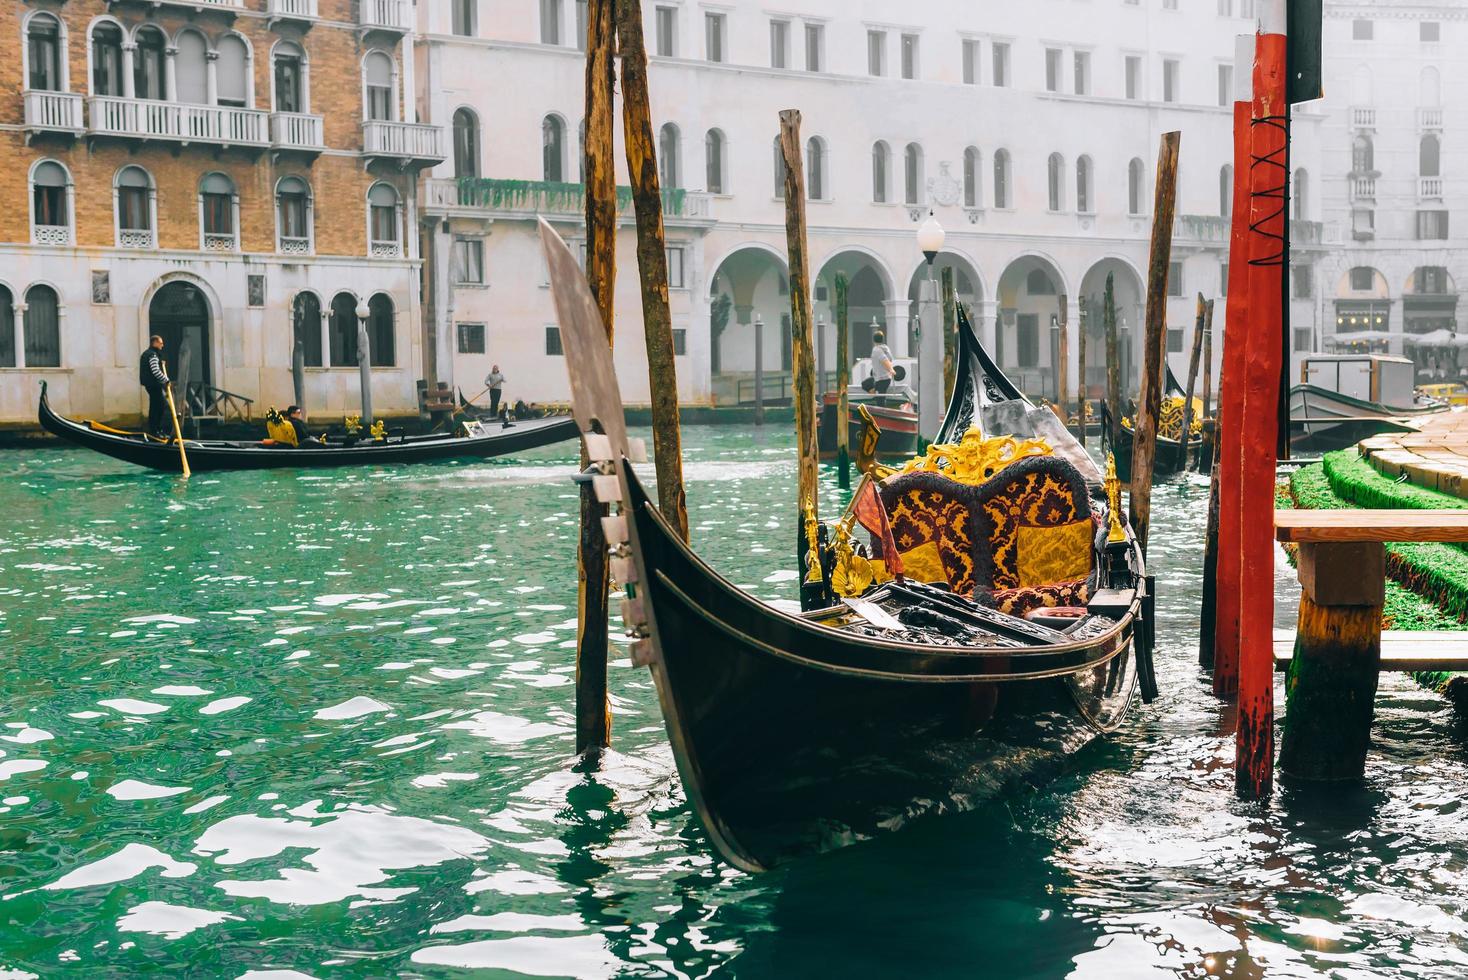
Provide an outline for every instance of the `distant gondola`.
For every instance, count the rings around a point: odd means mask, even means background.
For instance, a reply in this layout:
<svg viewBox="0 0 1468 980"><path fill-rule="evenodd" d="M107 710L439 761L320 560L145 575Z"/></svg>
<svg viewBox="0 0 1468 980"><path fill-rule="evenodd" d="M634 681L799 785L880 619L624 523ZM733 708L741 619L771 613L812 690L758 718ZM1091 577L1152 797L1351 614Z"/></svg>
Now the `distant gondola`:
<svg viewBox="0 0 1468 980"><path fill-rule="evenodd" d="M1163 416L1156 439L1153 473L1157 475L1175 474L1189 468L1198 470L1203 441L1200 433L1195 432L1190 435L1186 444L1186 452L1180 439L1163 434L1168 428L1168 407L1170 402L1178 417L1172 427L1180 434L1182 421L1180 417L1186 394L1168 365L1165 374L1165 385L1163 393ZM1130 469L1134 443L1134 432L1128 422L1116 426L1117 435L1115 446L1104 445L1114 453L1118 476L1124 482L1131 482ZM1102 402L1102 439L1106 441L1112 428L1111 406ZM1194 422L1203 422L1201 415L1194 415Z"/></svg>
<svg viewBox="0 0 1468 980"><path fill-rule="evenodd" d="M349 441L336 439L324 445L276 447L245 440L184 440L189 463L193 472L275 468L308 468L350 465L390 465L459 459L489 458L528 450L574 438L578 432L572 419L564 416L522 421L503 427L497 423L486 426L481 434L391 435L379 441L368 436ZM77 421L57 415L49 406L46 385L43 381L38 412L40 425L62 439L124 461L175 473L181 469L178 445L107 427L90 420Z"/></svg>
<svg viewBox="0 0 1468 980"><path fill-rule="evenodd" d="M1140 672L1150 685L1150 634L1143 557L1123 523L1107 519L1120 495L1114 478L1103 503L1100 473L1051 411L1036 408L993 366L966 320L960 320L961 367L938 441L975 440L987 450L1010 444L988 432L1047 440L1056 452L1004 460L993 479L972 486L933 472L897 475L880 483L883 499L911 488L973 505L952 526L975 531L1012 503L1032 508L1009 528L1078 531L1067 559L1080 558L1091 570L1084 580L1055 584L1078 608L1022 616L1015 589L981 604L946 588L899 578L802 615L781 611L743 592L704 563L665 521L630 465L622 406L610 352L584 277L563 242L545 222L540 224L571 377L575 415L604 477L594 482L601 500L620 499L622 516L608 522L615 578L629 593L622 617L634 639L633 662L650 666L673 751L687 794L717 853L738 868L761 871L798 855L848 842L921 812L961 806L966 799L1033 779L1076 748L1122 722ZM975 537L971 554L980 579L983 561L1000 562L987 537ZM1041 607L1049 587L1031 586Z"/></svg>

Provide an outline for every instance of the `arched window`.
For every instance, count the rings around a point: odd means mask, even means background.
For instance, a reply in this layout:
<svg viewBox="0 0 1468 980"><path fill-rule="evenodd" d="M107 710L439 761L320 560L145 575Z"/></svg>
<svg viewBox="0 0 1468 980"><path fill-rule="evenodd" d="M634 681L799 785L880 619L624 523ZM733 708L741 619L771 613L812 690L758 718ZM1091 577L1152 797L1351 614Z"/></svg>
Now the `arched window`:
<svg viewBox="0 0 1468 980"><path fill-rule="evenodd" d="M395 75L396 71L392 58L382 51L374 51L368 54L364 62L365 96L366 118L370 120L389 121L397 118L397 108Z"/></svg>
<svg viewBox="0 0 1468 980"><path fill-rule="evenodd" d="M291 113L304 113L309 111L307 62L303 49L291 40L277 43L272 53L274 90L274 108L276 112Z"/></svg>
<svg viewBox="0 0 1468 980"><path fill-rule="evenodd" d="M1419 144L1419 176L1426 177L1436 177L1441 176L1440 161L1440 141L1436 135L1429 134L1422 137Z"/></svg>
<svg viewBox="0 0 1468 980"><path fill-rule="evenodd" d="M302 347L305 367L322 367L322 339L323 327L320 300L313 292L302 292L297 294L292 305L293 341Z"/></svg>
<svg viewBox="0 0 1468 980"><path fill-rule="evenodd" d="M161 31L156 27L145 25L134 32L133 71L134 96L141 99L162 100L168 97L164 64L166 41Z"/></svg>
<svg viewBox="0 0 1468 980"><path fill-rule="evenodd" d="M207 44L203 35L194 30L183 30L178 33L175 44L176 52L173 58L177 101L192 104L209 104L206 74Z"/></svg>
<svg viewBox="0 0 1468 980"><path fill-rule="evenodd" d="M30 17L26 27L27 49L27 65L26 88L36 91L65 91L63 68L62 30L60 21L53 14L41 12Z"/></svg>
<svg viewBox="0 0 1468 980"><path fill-rule="evenodd" d="M1144 175L1143 164L1140 158L1133 158L1128 165L1128 213L1134 215L1139 215L1143 213L1144 190Z"/></svg>
<svg viewBox="0 0 1468 980"><path fill-rule="evenodd" d="M974 208L979 207L979 152L976 147L969 146L964 150L963 167L963 203L965 207Z"/></svg>
<svg viewBox="0 0 1468 980"><path fill-rule="evenodd" d="M137 166L126 166L118 172L114 186L117 238L119 247L150 248L156 245L154 231L154 204L153 181L145 170Z"/></svg>
<svg viewBox="0 0 1468 980"><path fill-rule="evenodd" d="M786 169L780 140L777 136L773 141L773 168L775 195L776 199L784 199L785 191Z"/></svg>
<svg viewBox="0 0 1468 980"><path fill-rule="evenodd" d="M58 161L46 160L35 165L31 173L32 195L32 235L34 244L71 245L71 204L70 197L71 179L67 170Z"/></svg>
<svg viewBox="0 0 1468 980"><path fill-rule="evenodd" d="M709 193L718 194L725 194L726 139L719 129L710 129L705 136L706 188Z"/></svg>
<svg viewBox="0 0 1468 980"><path fill-rule="evenodd" d="M206 251L232 252L238 250L237 219L238 202L233 183L228 176L216 172L205 175L200 184L200 197L202 248Z"/></svg>
<svg viewBox="0 0 1468 980"><path fill-rule="evenodd" d="M1011 188L1011 168L1010 155L1006 149L1000 149L995 152L993 160L994 181L993 192L994 208L1007 209L1013 207Z"/></svg>
<svg viewBox="0 0 1468 980"><path fill-rule="evenodd" d="M923 155L921 147L916 143L909 143L906 147L904 153L905 203L910 204L921 204L923 187Z"/></svg>
<svg viewBox="0 0 1468 980"><path fill-rule="evenodd" d="M354 366L357 362L358 344L357 297L347 292L340 292L332 299L328 320L329 361L332 367Z"/></svg>
<svg viewBox="0 0 1468 980"><path fill-rule="evenodd" d="M1082 155L1077 159L1076 168L1076 209L1078 213L1087 214L1094 212L1093 191L1093 165L1090 156Z"/></svg>
<svg viewBox="0 0 1468 980"><path fill-rule="evenodd" d="M1426 66L1420 72L1420 84L1419 105L1426 107L1438 107L1441 103L1441 75L1437 68L1432 66Z"/></svg>
<svg viewBox="0 0 1468 980"><path fill-rule="evenodd" d="M217 46L216 81L216 104L242 108L252 106L254 101L250 78L250 53L246 43L239 35L229 34L220 39Z"/></svg>
<svg viewBox="0 0 1468 980"><path fill-rule="evenodd" d="M453 114L453 137L454 173L456 178L479 177L479 127L477 117L473 111L467 108L460 108Z"/></svg>
<svg viewBox="0 0 1468 980"><path fill-rule="evenodd" d="M1053 153L1048 158L1047 167L1048 209L1053 212L1061 211L1064 205L1063 196L1063 177L1064 165L1063 158L1057 153Z"/></svg>
<svg viewBox="0 0 1468 980"><path fill-rule="evenodd" d="M24 294L27 308L24 314L24 366L32 368L45 367L60 367L59 302L55 290L45 285L34 285Z"/></svg>
<svg viewBox="0 0 1468 980"><path fill-rule="evenodd" d="M379 293L371 297L368 304L370 311L367 324L367 331L369 339L369 358L371 366L382 366L389 367L395 365L395 322L394 305L389 296L383 293Z"/></svg>
<svg viewBox="0 0 1468 980"><path fill-rule="evenodd" d="M1359 135L1354 138L1352 145L1352 172L1358 174L1369 174L1375 172L1374 161L1374 145L1370 137L1363 135Z"/></svg>
<svg viewBox="0 0 1468 980"><path fill-rule="evenodd" d="M658 146L661 188L671 189L680 187L681 168L679 156L680 138L678 127L672 123L666 123L660 128Z"/></svg>
<svg viewBox="0 0 1468 980"><path fill-rule="evenodd" d="M379 182L370 187L368 194L370 255L377 257L397 257L401 252L398 213L399 195L390 184Z"/></svg>
<svg viewBox="0 0 1468 980"><path fill-rule="evenodd" d="M283 254L309 254L312 249L312 232L313 218L312 198L309 186L302 178L292 176L281 178L276 188L277 210L278 250Z"/></svg>
<svg viewBox="0 0 1468 980"><path fill-rule="evenodd" d="M877 141L872 147L872 200L876 203L886 203L889 199L891 153L889 145L884 141Z"/></svg>
<svg viewBox="0 0 1468 980"><path fill-rule="evenodd" d="M1226 218L1231 216L1233 193L1234 173L1232 165L1225 165L1220 169L1218 186L1219 202L1219 215Z"/></svg>
<svg viewBox="0 0 1468 980"><path fill-rule="evenodd" d="M561 43L561 0L540 0L540 16L541 42L545 44L557 45Z"/></svg>
<svg viewBox="0 0 1468 980"><path fill-rule="evenodd" d="M92 62L92 93L99 96L122 96L124 92L122 64L122 53L123 33L118 25L110 21L101 21L93 26L91 34Z"/></svg>
<svg viewBox="0 0 1468 980"><path fill-rule="evenodd" d="M1295 171L1293 183L1294 216L1296 220L1308 220L1309 208L1309 196L1310 190L1308 173L1304 168L1300 168Z"/></svg>
<svg viewBox="0 0 1468 980"><path fill-rule="evenodd" d="M17 366L17 350L15 341L14 298L7 286L0 284L0 368L13 368Z"/></svg>
<svg viewBox="0 0 1468 980"><path fill-rule="evenodd" d="M808 197L813 200L825 200L828 196L826 169L827 162L825 142L819 137L811 137L807 143L807 152L806 173Z"/></svg>
<svg viewBox="0 0 1468 980"><path fill-rule="evenodd" d="M563 182L565 174L564 163L565 155L564 138L564 123L559 116L552 114L544 117L542 124L543 164L543 179L548 182Z"/></svg>

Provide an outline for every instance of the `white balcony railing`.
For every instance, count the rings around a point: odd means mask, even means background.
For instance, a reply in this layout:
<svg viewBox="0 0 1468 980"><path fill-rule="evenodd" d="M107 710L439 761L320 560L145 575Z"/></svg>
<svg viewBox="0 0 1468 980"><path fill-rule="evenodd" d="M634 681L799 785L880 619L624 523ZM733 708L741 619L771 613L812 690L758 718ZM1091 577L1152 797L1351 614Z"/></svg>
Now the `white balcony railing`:
<svg viewBox="0 0 1468 980"><path fill-rule="evenodd" d="M409 0L359 0L359 25L364 29L406 32L412 29L412 11Z"/></svg>
<svg viewBox="0 0 1468 980"><path fill-rule="evenodd" d="M24 94L24 122L27 129L78 132L83 129L82 95L74 93L28 90Z"/></svg>
<svg viewBox="0 0 1468 980"><path fill-rule="evenodd" d="M118 235L118 245L123 248L138 249L152 249L155 244L155 237L152 229L120 229Z"/></svg>
<svg viewBox="0 0 1468 980"><path fill-rule="evenodd" d="M267 7L267 16L272 19L309 20L315 20L319 18L318 0L268 0Z"/></svg>
<svg viewBox="0 0 1468 980"><path fill-rule="evenodd" d="M1349 182L1352 200L1374 200L1376 196L1376 181L1374 177L1352 177Z"/></svg>
<svg viewBox="0 0 1468 980"><path fill-rule="evenodd" d="M263 111L231 107L199 105L105 96L95 96L88 99L90 131L94 134L194 142L267 145L268 114Z"/></svg>
<svg viewBox="0 0 1468 980"><path fill-rule="evenodd" d="M37 224L33 226L32 235L33 243L39 245L57 245L66 246L72 244L72 231L69 225L45 225Z"/></svg>
<svg viewBox="0 0 1468 980"><path fill-rule="evenodd" d="M1418 112L1419 128L1423 130L1441 130L1443 126L1443 109L1439 107L1419 107Z"/></svg>
<svg viewBox="0 0 1468 980"><path fill-rule="evenodd" d="M522 181L487 178L432 178L424 181L426 206L431 210L454 210L524 214L584 214L584 186L576 183ZM704 192L669 189L662 191L664 215L669 219L708 219L710 212L710 195ZM616 192L619 213L628 214L632 209L631 189L619 186Z"/></svg>
<svg viewBox="0 0 1468 980"><path fill-rule="evenodd" d="M363 151L369 155L393 157L441 162L445 157L443 134L442 128L435 125L379 120L364 120L363 125ZM364 5L376 0L364 0Z"/></svg>
<svg viewBox="0 0 1468 980"><path fill-rule="evenodd" d="M233 234L213 233L204 233L202 243L203 250L207 252L224 253L231 253L238 251L238 243L237 236Z"/></svg>
<svg viewBox="0 0 1468 980"><path fill-rule="evenodd" d="M307 255L311 252L310 238L281 236L278 242L278 251L283 254Z"/></svg>
<svg viewBox="0 0 1468 980"><path fill-rule="evenodd" d="M324 149L324 130L323 117L319 115L277 112L270 115L271 144L278 148L316 150Z"/></svg>
<svg viewBox="0 0 1468 980"><path fill-rule="evenodd" d="M401 256L402 250L400 243L393 241L371 241L370 246L370 256L374 258L397 258Z"/></svg>
<svg viewBox="0 0 1468 980"><path fill-rule="evenodd" d="M1420 176L1418 180L1418 195L1420 199L1441 199L1443 195L1443 178L1439 176Z"/></svg>
<svg viewBox="0 0 1468 980"><path fill-rule="evenodd" d="M243 10L246 6L244 0L154 0L167 6L190 8L196 10L218 8L228 10Z"/></svg>
<svg viewBox="0 0 1468 980"><path fill-rule="evenodd" d="M1376 111L1375 107L1356 106L1351 108L1350 113L1352 127L1360 129L1374 129L1376 125Z"/></svg>

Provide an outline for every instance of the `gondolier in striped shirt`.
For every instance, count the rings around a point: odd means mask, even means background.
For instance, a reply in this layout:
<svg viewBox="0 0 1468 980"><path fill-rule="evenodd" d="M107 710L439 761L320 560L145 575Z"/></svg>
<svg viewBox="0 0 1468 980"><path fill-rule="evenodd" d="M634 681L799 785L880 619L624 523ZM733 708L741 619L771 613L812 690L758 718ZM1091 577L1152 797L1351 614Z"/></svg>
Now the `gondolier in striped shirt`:
<svg viewBox="0 0 1468 980"><path fill-rule="evenodd" d="M166 439L171 435L168 419L169 413L166 390L170 382L163 353L164 341L160 335L152 335L148 347L140 357L139 381L149 395L149 405L146 432L150 435Z"/></svg>

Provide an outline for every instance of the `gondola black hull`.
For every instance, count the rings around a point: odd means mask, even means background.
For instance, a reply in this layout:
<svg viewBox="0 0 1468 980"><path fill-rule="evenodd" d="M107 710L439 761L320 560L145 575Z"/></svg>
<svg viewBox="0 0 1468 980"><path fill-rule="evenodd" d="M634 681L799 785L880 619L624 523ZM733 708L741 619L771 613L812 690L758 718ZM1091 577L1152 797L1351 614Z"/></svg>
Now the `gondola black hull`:
<svg viewBox="0 0 1468 980"><path fill-rule="evenodd" d="M390 438L384 441L363 440L353 445L270 447L257 443L207 440L184 440L190 468L195 472L288 468L312 468L354 465L393 465L463 459L485 459L529 450L575 438L579 433L571 417L561 417L520 421L507 428L491 427L481 436L458 437L446 434ZM56 414L51 408L43 385L38 411L39 424L59 438L129 463L170 472L182 471L178 445L99 430Z"/></svg>
<svg viewBox="0 0 1468 980"><path fill-rule="evenodd" d="M1185 450L1179 441L1159 436L1156 440L1153 472L1155 476L1171 475L1182 472L1187 468L1199 469L1200 456L1203 438L1190 439ZM1134 447L1134 433L1126 427L1120 427L1114 450L1116 470L1119 478L1125 483L1129 483L1132 477L1130 470Z"/></svg>

